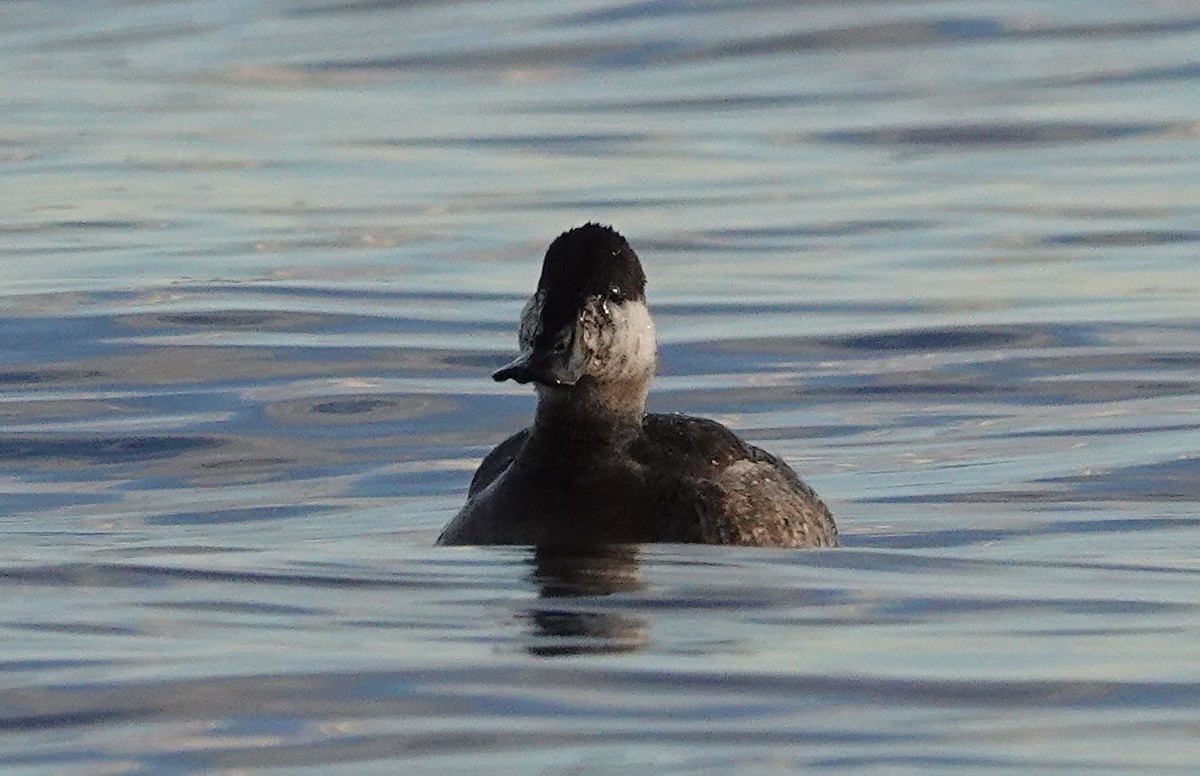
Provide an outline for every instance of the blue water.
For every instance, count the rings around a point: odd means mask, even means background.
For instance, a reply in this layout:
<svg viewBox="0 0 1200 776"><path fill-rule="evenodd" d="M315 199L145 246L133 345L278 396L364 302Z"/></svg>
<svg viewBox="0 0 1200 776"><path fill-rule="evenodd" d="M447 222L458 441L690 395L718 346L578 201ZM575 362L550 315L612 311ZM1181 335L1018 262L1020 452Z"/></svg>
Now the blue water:
<svg viewBox="0 0 1200 776"><path fill-rule="evenodd" d="M1200 131L1200 15L1192 2L522 3L216 2L0 3L0 766L6 774L191 773L589 773L1185 774L1200 762ZM651 408L713 416L792 462L835 510L846 547L808 552L662 545L559 558L525 548L432 548L483 453L530 418L531 392L487 378L514 351L516 318L553 236L588 219L615 224L643 256L663 347Z"/></svg>

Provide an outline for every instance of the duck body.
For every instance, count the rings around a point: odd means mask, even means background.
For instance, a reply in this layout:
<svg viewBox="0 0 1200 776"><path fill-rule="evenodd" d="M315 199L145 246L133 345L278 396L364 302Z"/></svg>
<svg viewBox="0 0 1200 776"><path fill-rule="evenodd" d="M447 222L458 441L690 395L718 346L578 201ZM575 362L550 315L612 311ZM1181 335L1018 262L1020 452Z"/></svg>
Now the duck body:
<svg viewBox="0 0 1200 776"><path fill-rule="evenodd" d="M590 545L665 542L782 547L825 547L838 545L837 529L828 508L782 459L745 442L717 421L682 415L645 413L645 400L657 361L654 328L644 301L644 276L633 249L612 229L591 223L561 235L548 250L539 287L521 317L521 355L493 377L534 383L539 397L533 425L509 437L486 456L471 481L467 503L443 530L438 544Z"/></svg>
<svg viewBox="0 0 1200 776"><path fill-rule="evenodd" d="M563 454L560 440L547 449L529 427L506 439L484 459L471 483L467 504L441 534L439 544L526 544L538 546L664 542L785 547L825 547L838 545L837 530L827 507L788 465L775 456L743 441L716 421L681 415L649 414L644 417L640 435L609 449L592 447L580 455Z"/></svg>

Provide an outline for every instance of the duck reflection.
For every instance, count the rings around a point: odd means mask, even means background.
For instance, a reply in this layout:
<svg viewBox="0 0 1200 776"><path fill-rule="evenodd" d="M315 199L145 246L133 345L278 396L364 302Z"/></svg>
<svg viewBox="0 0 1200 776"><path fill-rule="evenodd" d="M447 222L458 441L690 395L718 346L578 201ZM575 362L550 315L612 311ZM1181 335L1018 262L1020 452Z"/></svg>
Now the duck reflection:
<svg viewBox="0 0 1200 776"><path fill-rule="evenodd" d="M646 619L615 610L612 602L606 602L599 598L615 593L641 590L644 585L639 573L637 545L610 545L586 547L539 547L532 553L530 578L538 588L539 598L524 614L531 624L532 639L526 648L532 655L545 656L631 652L641 649L648 641L648 624Z"/></svg>

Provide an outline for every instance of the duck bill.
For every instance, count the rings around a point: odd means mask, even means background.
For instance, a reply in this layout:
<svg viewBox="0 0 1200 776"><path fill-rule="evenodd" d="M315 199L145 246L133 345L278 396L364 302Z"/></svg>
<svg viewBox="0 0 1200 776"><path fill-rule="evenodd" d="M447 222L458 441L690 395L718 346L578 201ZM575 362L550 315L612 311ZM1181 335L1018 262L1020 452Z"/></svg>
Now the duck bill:
<svg viewBox="0 0 1200 776"><path fill-rule="evenodd" d="M500 369L493 373L493 379L499 382L511 379L521 384L533 382L548 386L573 386L581 376L579 369L572 364L568 354L559 355L544 353L533 350L528 350L523 352L515 359Z"/></svg>

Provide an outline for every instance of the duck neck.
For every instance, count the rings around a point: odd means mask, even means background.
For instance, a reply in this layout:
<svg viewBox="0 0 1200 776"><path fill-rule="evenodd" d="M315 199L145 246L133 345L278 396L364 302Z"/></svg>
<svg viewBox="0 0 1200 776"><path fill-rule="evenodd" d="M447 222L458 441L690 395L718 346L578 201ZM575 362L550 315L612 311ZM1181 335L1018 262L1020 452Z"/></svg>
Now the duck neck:
<svg viewBox="0 0 1200 776"><path fill-rule="evenodd" d="M648 384L636 386L618 386L596 383L588 377L575 385L568 387L538 386L538 404L533 424L532 439L553 440L556 446L568 443L572 449L597 450L626 446L641 434Z"/></svg>

